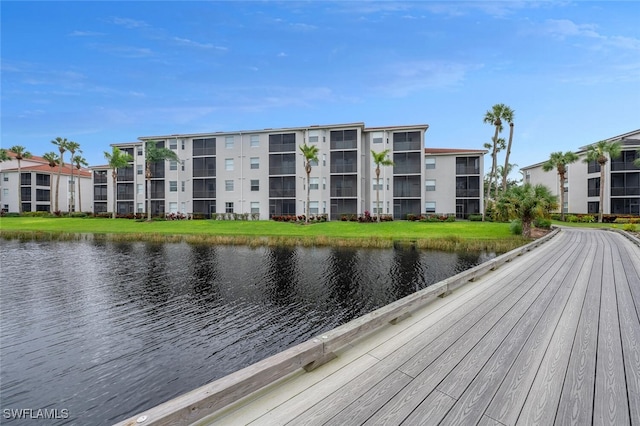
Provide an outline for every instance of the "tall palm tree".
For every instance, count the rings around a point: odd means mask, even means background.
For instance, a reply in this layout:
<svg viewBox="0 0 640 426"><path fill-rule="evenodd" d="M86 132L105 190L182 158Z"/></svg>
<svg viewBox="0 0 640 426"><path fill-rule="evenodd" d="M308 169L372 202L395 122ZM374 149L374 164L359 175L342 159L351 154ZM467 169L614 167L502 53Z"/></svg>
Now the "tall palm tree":
<svg viewBox="0 0 640 426"><path fill-rule="evenodd" d="M509 124L510 131L509 132L509 139L507 145L507 151L506 149L504 168L508 169L509 162L512 144L513 139L514 127L514 117L515 111L508 107L505 108L503 117ZM506 174L502 176L502 192L506 191L507 187L507 176Z"/></svg>
<svg viewBox="0 0 640 426"><path fill-rule="evenodd" d="M309 223L310 211L310 175L312 168L311 162L313 161L318 162L318 147L314 145L308 145L306 144L299 146L300 150L301 150L305 160L305 169L307 177L307 191L306 212L305 223Z"/></svg>
<svg viewBox="0 0 640 426"><path fill-rule="evenodd" d="M492 169L492 177L497 169L497 161L498 145L500 142L499 134L503 129L503 121L512 122L513 118L513 110L503 103L492 105L492 109L487 111L482 121L495 127L494 137L491 139L492 143L492 160L495 165ZM488 200L490 195L489 188L487 188L486 199ZM500 149L504 149L504 140L502 138L502 143L503 147ZM486 214L487 203L485 203L485 212Z"/></svg>
<svg viewBox="0 0 640 426"><path fill-rule="evenodd" d="M389 149L387 149L380 152L378 152L371 150L373 161L376 166L375 172L376 174L376 199L377 217L377 221L380 222L380 203L379 199L380 177L380 166L393 166L394 164L392 160L388 158Z"/></svg>
<svg viewBox="0 0 640 426"><path fill-rule="evenodd" d="M550 158L542 166L543 171L547 172L556 169L559 177L560 185L560 200L561 220L564 221L564 191L567 168L566 166L579 160L579 156L571 151L564 152L566 153L558 152L554 152L550 154Z"/></svg>
<svg viewBox="0 0 640 426"><path fill-rule="evenodd" d="M123 168L127 166L129 162L133 161L133 157L129 154L120 150L119 148L113 147L111 153L105 151L104 156L107 161L109 166L112 170L113 186L113 194L112 201L113 199L112 219L115 219L116 215L117 184L117 171L119 168Z"/></svg>
<svg viewBox="0 0 640 426"><path fill-rule="evenodd" d="M145 177L147 181L147 220L151 221L151 181L152 175L151 168L151 164L161 162L168 160L180 161L176 153L170 149L166 148L158 148L157 141L151 140L145 142L145 162L146 168L145 173Z"/></svg>
<svg viewBox="0 0 640 426"><path fill-rule="evenodd" d="M48 161L49 167L53 169L53 168L57 166L59 159L58 155L54 152L48 152L43 155L44 159ZM53 182L52 175L50 175L50 196L49 194L50 202L50 211L51 209L51 195L53 192Z"/></svg>
<svg viewBox="0 0 640 426"><path fill-rule="evenodd" d="M69 206L68 210L70 212L75 210L75 199L74 195L75 195L74 181L73 158L76 151L83 152L79 148L81 144L70 140L67 144L67 149L70 153L71 177L70 193L69 202Z"/></svg>
<svg viewBox="0 0 640 426"><path fill-rule="evenodd" d="M21 159L27 159L32 157L31 153L23 146L15 145L8 150L15 154L15 158L18 162L18 193L17 191L18 197L18 201L19 213L22 214L23 210L22 204L21 183Z"/></svg>
<svg viewBox="0 0 640 426"><path fill-rule="evenodd" d="M499 170L498 169L497 159L498 153L505 149L505 142L504 138L499 138L492 143L485 143L484 146L487 149L491 150L492 165L489 176L489 185L486 190L486 199L489 200L491 193L491 188L494 188L494 198L497 199L497 187L498 187L497 183Z"/></svg>
<svg viewBox="0 0 640 426"><path fill-rule="evenodd" d="M10 161L11 159L11 158L8 154L7 150L3 148L0 148L0 162Z"/></svg>
<svg viewBox="0 0 640 426"><path fill-rule="evenodd" d="M58 166L59 166L58 171L56 184L55 197L55 206L54 211L59 211L59 189L61 172L64 165L64 153L67 149L67 144L70 142L65 138L57 137L50 142L57 146L60 153L59 157Z"/></svg>
<svg viewBox="0 0 640 426"><path fill-rule="evenodd" d="M545 217L551 211L557 207L556 198L546 186L538 184L534 186L529 183L525 183L524 185L511 188L499 198L496 204L497 209L506 217L520 219L522 223L522 230L525 237L531 237L531 225L534 220L539 217Z"/></svg>
<svg viewBox="0 0 640 426"><path fill-rule="evenodd" d="M586 163L596 161L600 167L600 178L599 201L599 207L598 220L601 224L603 213L603 206L605 182L605 167L608 160L607 156L613 159L619 157L621 153L621 141L612 141L602 140L593 144L588 147L584 161Z"/></svg>
<svg viewBox="0 0 640 426"><path fill-rule="evenodd" d="M88 163L85 158L79 155L76 155L71 158L72 165L73 163L78 170L78 211L82 212L81 195L81 186L80 171L82 167L87 167Z"/></svg>

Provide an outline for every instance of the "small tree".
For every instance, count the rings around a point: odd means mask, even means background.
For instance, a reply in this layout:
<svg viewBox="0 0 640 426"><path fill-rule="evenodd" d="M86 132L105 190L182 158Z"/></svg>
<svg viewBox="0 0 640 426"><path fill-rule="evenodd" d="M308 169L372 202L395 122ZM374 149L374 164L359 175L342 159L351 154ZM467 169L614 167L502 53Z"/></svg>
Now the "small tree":
<svg viewBox="0 0 640 426"><path fill-rule="evenodd" d="M306 212L305 223L309 223L310 211L310 175L312 168L311 162L318 162L318 154L319 148L315 145L309 145L305 144L300 146L299 147L302 152L305 162L305 170L307 177L307 191Z"/></svg>
<svg viewBox="0 0 640 426"><path fill-rule="evenodd" d="M616 158L620 156L621 152L621 145L620 141L610 141L602 140L589 146L587 150L584 162L588 163L594 161L598 163L600 168L599 206L598 221L602 223L605 180L605 167L608 160L607 156L611 158Z"/></svg>
<svg viewBox="0 0 640 426"><path fill-rule="evenodd" d="M8 151L6 149L2 148L0 148L0 162L2 162L11 161L11 157L8 155Z"/></svg>
<svg viewBox="0 0 640 426"><path fill-rule="evenodd" d="M377 221L380 222L380 203L379 199L380 177L380 166L393 166L394 164L392 160L388 158L389 149L387 149L380 152L378 152L371 150L373 161L376 166L375 172L376 174L376 199L377 217Z"/></svg>
<svg viewBox="0 0 640 426"><path fill-rule="evenodd" d="M112 170L113 186L113 205L112 218L115 219L116 215L117 184L117 170L127 166L129 162L133 161L133 157L129 154L120 150L119 148L113 147L111 153L107 152L104 152L104 156L107 161L109 166Z"/></svg>
<svg viewBox="0 0 640 426"><path fill-rule="evenodd" d="M81 196L81 185L80 172L82 167L87 167L88 163L85 158L79 155L77 155L72 157L71 161L75 166L78 171L78 211L82 211Z"/></svg>
<svg viewBox="0 0 640 426"><path fill-rule="evenodd" d="M559 177L560 185L560 200L561 220L564 221L564 191L567 168L567 165L578 161L579 156L572 152L568 151L564 153L560 152L554 152L550 154L550 158L542 166L543 171L547 172L556 169Z"/></svg>
<svg viewBox="0 0 640 426"><path fill-rule="evenodd" d="M59 168L58 169L55 194L55 204L54 211L59 211L59 189L61 172L64 165L64 153L67 149L67 146L69 142L66 138L57 137L50 142L57 146L60 153L58 163Z"/></svg>
<svg viewBox="0 0 640 426"><path fill-rule="evenodd" d="M495 126L495 130L494 135L491 140L492 144L489 146L492 152L492 170L491 174L494 180L497 167L497 154L499 150L504 149L505 145L504 139L499 138L499 133L501 133L503 129L503 120L512 123L514 112L511 108L504 104L494 104L491 110L486 111L483 121L485 123ZM489 188L487 188L486 200L488 200L490 195ZM508 164L509 157L507 156L505 164ZM511 126L511 139L513 134L512 132L513 127ZM497 145L501 143L501 148ZM485 204L485 214L486 212L486 202Z"/></svg>
<svg viewBox="0 0 640 426"><path fill-rule="evenodd" d="M166 160L170 160L179 161L179 158L175 152L167 148L160 148L157 146L158 142L151 140L145 142L145 162L146 168L145 173L145 177L147 181L147 220L151 221L151 181L152 175L151 168L151 164L165 161Z"/></svg>
<svg viewBox="0 0 640 426"><path fill-rule="evenodd" d="M18 163L18 177L17 181L18 187L18 201L19 213L22 214L23 210L22 204L21 183L21 159L27 159L32 157L31 153L27 151L25 147L18 145L16 145L12 147L11 146L10 151L13 152Z"/></svg>
<svg viewBox="0 0 640 426"><path fill-rule="evenodd" d="M76 151L83 152L79 148L80 144L76 142L72 141L68 141L67 145L67 149L70 153L71 177L69 204L68 212L75 211L75 201L74 192L75 194L74 185L74 175L73 160Z"/></svg>
<svg viewBox="0 0 640 426"><path fill-rule="evenodd" d="M44 159L48 161L48 164L51 169L55 168L58 165L59 159L58 155L54 152L48 152L43 155ZM51 202L51 198L53 194L53 176L54 175L50 174L50 210L53 205Z"/></svg>
<svg viewBox="0 0 640 426"><path fill-rule="evenodd" d="M511 219L517 219L521 220L522 224L523 235L528 238L531 236L531 225L534 220L539 217L545 217L549 215L550 211L557 207L556 198L547 187L539 184L534 186L529 183L525 183L524 185L511 188L500 197L496 203L496 207L500 212L502 216Z"/></svg>

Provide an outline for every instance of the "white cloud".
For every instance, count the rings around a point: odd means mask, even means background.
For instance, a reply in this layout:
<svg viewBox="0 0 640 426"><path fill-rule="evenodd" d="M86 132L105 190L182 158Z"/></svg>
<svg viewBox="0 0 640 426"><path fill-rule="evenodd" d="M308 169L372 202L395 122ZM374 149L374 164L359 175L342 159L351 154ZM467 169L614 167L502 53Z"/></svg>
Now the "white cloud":
<svg viewBox="0 0 640 426"><path fill-rule="evenodd" d="M178 37L173 37L172 40L180 44L193 47L205 49L213 49L217 50L224 51L228 50L228 48L214 45L210 43L202 43L194 41L189 39Z"/></svg>
<svg viewBox="0 0 640 426"><path fill-rule="evenodd" d="M595 42L590 46L597 49L608 47L613 47L628 50L640 50L640 39L626 36L608 36L599 32L596 24L579 24L567 19L548 19L542 27L543 33L563 40L569 37L581 37L588 38Z"/></svg>
<svg viewBox="0 0 640 426"><path fill-rule="evenodd" d="M129 18L111 17L109 21L114 24L130 29L139 28L150 27L146 22Z"/></svg>
<svg viewBox="0 0 640 426"><path fill-rule="evenodd" d="M85 31L75 30L68 34L68 36L73 37L84 37L101 36L105 35L105 33L90 31Z"/></svg>

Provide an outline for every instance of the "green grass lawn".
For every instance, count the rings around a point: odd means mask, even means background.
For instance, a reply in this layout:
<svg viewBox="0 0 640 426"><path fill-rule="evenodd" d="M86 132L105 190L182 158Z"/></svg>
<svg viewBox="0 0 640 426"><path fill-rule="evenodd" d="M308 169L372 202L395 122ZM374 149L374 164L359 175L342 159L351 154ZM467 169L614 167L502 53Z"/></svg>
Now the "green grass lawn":
<svg viewBox="0 0 640 426"><path fill-rule="evenodd" d="M486 249L497 248L500 252L525 244L527 240L510 234L508 223L471 222L462 221L456 222L431 223L399 221L376 223L366 223L333 221L308 225L270 221L225 221L205 220L140 222L127 219L16 217L0 218L0 232L7 238L19 236L27 237L29 233L64 234L109 234L111 239L159 239L181 236L183 240L190 241L200 238L202 242L243 244L258 239L276 244L280 242L311 245L346 245L380 247L388 247L395 241L414 241L421 248L464 249Z"/></svg>

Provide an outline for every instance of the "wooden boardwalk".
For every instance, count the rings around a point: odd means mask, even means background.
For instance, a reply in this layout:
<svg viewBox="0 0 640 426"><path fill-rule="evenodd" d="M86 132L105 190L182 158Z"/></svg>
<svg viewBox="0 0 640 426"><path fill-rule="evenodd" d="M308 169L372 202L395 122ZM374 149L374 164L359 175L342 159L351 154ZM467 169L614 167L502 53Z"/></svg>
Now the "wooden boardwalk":
<svg viewBox="0 0 640 426"><path fill-rule="evenodd" d="M616 232L564 229L542 246L440 299L414 312L412 316L394 325L387 325L337 351L337 358L310 372L301 369L198 422L197 424L244 425L384 425L414 424L437 425L587 425L591 424L640 425L640 248Z"/></svg>

